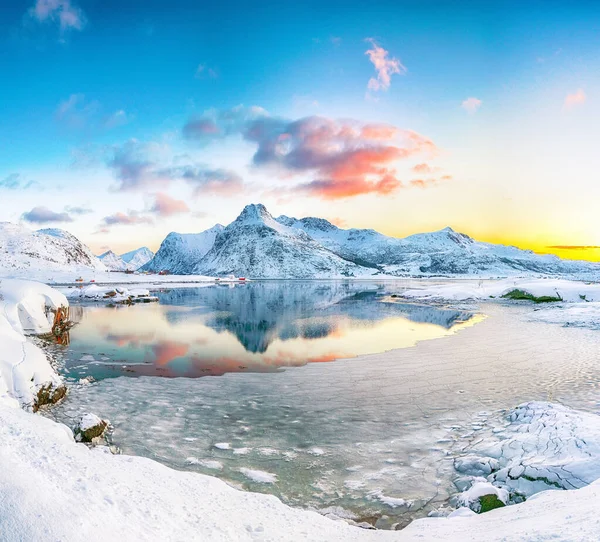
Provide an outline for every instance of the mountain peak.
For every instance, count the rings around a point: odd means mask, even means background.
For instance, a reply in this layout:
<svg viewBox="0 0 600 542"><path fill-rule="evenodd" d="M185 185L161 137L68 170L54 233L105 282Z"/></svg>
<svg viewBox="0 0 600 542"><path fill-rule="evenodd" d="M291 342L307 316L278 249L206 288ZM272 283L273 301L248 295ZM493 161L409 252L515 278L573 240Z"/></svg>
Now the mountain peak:
<svg viewBox="0 0 600 542"><path fill-rule="evenodd" d="M259 204L252 204L246 205L238 217L237 216L236 222L250 223L259 222L265 222L265 220L274 220L263 204L257 203Z"/></svg>
<svg viewBox="0 0 600 542"><path fill-rule="evenodd" d="M120 257L110 249L99 256L98 257L102 259L108 257L108 256L113 257Z"/></svg>
<svg viewBox="0 0 600 542"><path fill-rule="evenodd" d="M455 233L456 233L454 229L449 226L446 227L440 230L440 232Z"/></svg>

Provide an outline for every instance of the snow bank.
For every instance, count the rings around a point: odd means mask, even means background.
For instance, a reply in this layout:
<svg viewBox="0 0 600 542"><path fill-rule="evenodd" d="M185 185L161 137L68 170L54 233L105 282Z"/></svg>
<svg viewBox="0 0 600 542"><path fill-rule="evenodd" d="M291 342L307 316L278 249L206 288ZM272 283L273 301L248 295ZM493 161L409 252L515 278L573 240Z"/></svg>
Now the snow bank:
<svg viewBox="0 0 600 542"><path fill-rule="evenodd" d="M239 491L212 477L190 472L176 471L145 458L99 453L103 447L91 450L74 442L70 429L48 419L0 404L0 485L4 497L0 501L0 531L5 542L28 540L133 540L290 541L367 542L433 540L485 541L597 540L600 533L600 516L596 513L600 494L600 481L574 491L553 491L541 493L523 503L476 515L460 512L449 518L429 518L416 521L400 532L365 530L323 517L317 513L288 507L272 496ZM563 409L567 420L585 419L589 416ZM555 405L547 408L550 412L563 410ZM529 423L522 417L523 428Z"/></svg>
<svg viewBox="0 0 600 542"><path fill-rule="evenodd" d="M560 304L557 306L549 306L536 311L529 315L529 318L536 321L555 324L561 324L565 326L595 329L600 329L600 302L582 302L567 306Z"/></svg>
<svg viewBox="0 0 600 542"><path fill-rule="evenodd" d="M57 387L63 382L50 366L44 353L37 346L26 340L25 333L47 333L51 331L53 315L48 309L56 309L61 306L68 306L67 300L62 294L43 284L23 280L1 279L0 287L0 403L9 403L13 405L33 406L35 397L43 386Z"/></svg>
<svg viewBox="0 0 600 542"><path fill-rule="evenodd" d="M491 435L484 436L469 451L469 455L459 458L455 462L455 470L468 477L458 481L464 486L471 476L472 486L460 496L459 503L468 506L487 490L487 494L495 493L506 504L508 496L512 502L518 502L539 492L550 489L575 489L583 487L600 478L600 417L594 414L572 410L561 405L543 402L531 402L518 406L508 416L509 423L503 428L496 428Z"/></svg>
<svg viewBox="0 0 600 542"><path fill-rule="evenodd" d="M560 297L563 302L585 302L600 301L600 284L596 284L558 279L523 279L519 280L505 279L506 280L464 281L442 284L433 284L417 289L411 289L404 291L402 295L409 298L453 300L457 301L496 298L500 298L504 295L514 290L519 290L537 297L547 296L554 297Z"/></svg>
<svg viewBox="0 0 600 542"><path fill-rule="evenodd" d="M141 301L147 302L152 301L158 301L158 298L150 296L149 290L138 288L130 290L124 287L115 287L101 286L94 284L90 284L79 288L68 291L69 298L74 299L85 300L102 301L110 303L125 303Z"/></svg>

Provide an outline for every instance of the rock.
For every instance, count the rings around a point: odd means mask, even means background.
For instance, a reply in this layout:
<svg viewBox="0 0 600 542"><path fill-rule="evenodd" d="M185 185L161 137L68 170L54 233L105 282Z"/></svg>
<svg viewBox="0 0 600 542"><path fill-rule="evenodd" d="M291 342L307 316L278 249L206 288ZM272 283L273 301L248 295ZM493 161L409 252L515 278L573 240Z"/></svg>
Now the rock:
<svg viewBox="0 0 600 542"><path fill-rule="evenodd" d="M90 443L104 436L109 424L108 420L103 420L94 414L86 413L80 417L73 430L75 436L75 440L79 442L85 442Z"/></svg>
<svg viewBox="0 0 600 542"><path fill-rule="evenodd" d="M40 387L35 397L35 400L32 408L35 413L42 407L46 405L56 404L66 396L67 392L67 387L64 385L56 385L51 382Z"/></svg>

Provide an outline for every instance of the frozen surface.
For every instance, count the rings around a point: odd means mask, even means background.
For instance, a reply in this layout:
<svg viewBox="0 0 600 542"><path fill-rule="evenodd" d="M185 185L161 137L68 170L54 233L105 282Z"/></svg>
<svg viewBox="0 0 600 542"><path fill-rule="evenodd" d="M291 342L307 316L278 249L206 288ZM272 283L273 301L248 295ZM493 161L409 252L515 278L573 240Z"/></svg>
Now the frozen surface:
<svg viewBox="0 0 600 542"><path fill-rule="evenodd" d="M459 473L472 478L473 486L463 494L463 501L472 501L482 494L483 487L493 484L501 499L507 503L509 494L512 502L518 502L541 491L551 489L572 489L584 487L600 477L600 419L598 415L570 409L562 405L544 402L529 402L521 405L513 410L505 417L487 424L478 434L472 445L467 448L469 454L456 459L455 465ZM459 483L466 484L468 480L463 477ZM485 476L485 482L479 481Z"/></svg>
<svg viewBox="0 0 600 542"><path fill-rule="evenodd" d="M105 380L72 392L70 400L58 409L62 420L93 408L115 424L114 442L128 453L147 455L175 467L215 474L246 489L273 493L289 504L325 511L335 508L358 521L366 518L384 529L438 509L457 493L455 459L469 455L469 448L491 421L503 419L498 412L530 399L560 401L591 412L598 409L597 388L600 376L597 360L598 333L587 329L563 328L530 321L533 304L498 304L490 302L480 306L488 318L455 334L442 335L434 340L406 344L407 348L333 363L315 363L277 373L237 373L218 378L188 379L122 378ZM256 314L250 303L241 303L245 313L227 305L217 305L229 312L225 327L248 346L267 344L256 338L266 336L272 341L291 326L272 304L257 301L257 306L266 308L258 320L271 316L283 325L266 334L266 327L249 328L247 316ZM276 484L258 484L241 474L239 468L263 471L278 475ZM172 311L168 321L191 324L193 312ZM344 297L318 297L322 310L332 310ZM418 329L418 322L431 320L432 311L413 312L411 325ZM489 475L496 466L479 455L482 477ZM200 460L218 461L223 467L218 472L200 464ZM157 340L157 322L146 317L154 333L147 341ZM223 301L232 299L237 289L223 289ZM170 340L180 340L176 325L169 328ZM369 303L356 305L356 313L369 313ZM284 300L292 304L294 290L288 286ZM466 310L439 305L437 311ZM195 323L196 337L202 339L201 327ZM216 443L229 443L228 450L215 447ZM142 329L137 328L136 340L143 340ZM175 371L178 361L164 366ZM119 320L122 331L133 331ZM388 303L407 304L393 297ZM199 462L185 461L192 456ZM201 343L209 349L211 341Z"/></svg>

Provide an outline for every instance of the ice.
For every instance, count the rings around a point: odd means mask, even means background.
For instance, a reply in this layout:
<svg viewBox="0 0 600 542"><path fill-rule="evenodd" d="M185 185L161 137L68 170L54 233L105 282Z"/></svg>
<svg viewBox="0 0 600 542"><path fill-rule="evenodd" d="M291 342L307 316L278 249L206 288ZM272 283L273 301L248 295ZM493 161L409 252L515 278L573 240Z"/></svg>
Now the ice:
<svg viewBox="0 0 600 542"><path fill-rule="evenodd" d="M266 484L271 484L277 482L277 475L267 472L259 470L246 468L240 468L239 471L245 476L251 480L257 483Z"/></svg>
<svg viewBox="0 0 600 542"><path fill-rule="evenodd" d="M223 443L215 443L214 446L215 448L223 450L230 450L231 448L231 444L226 442L221 442Z"/></svg>

